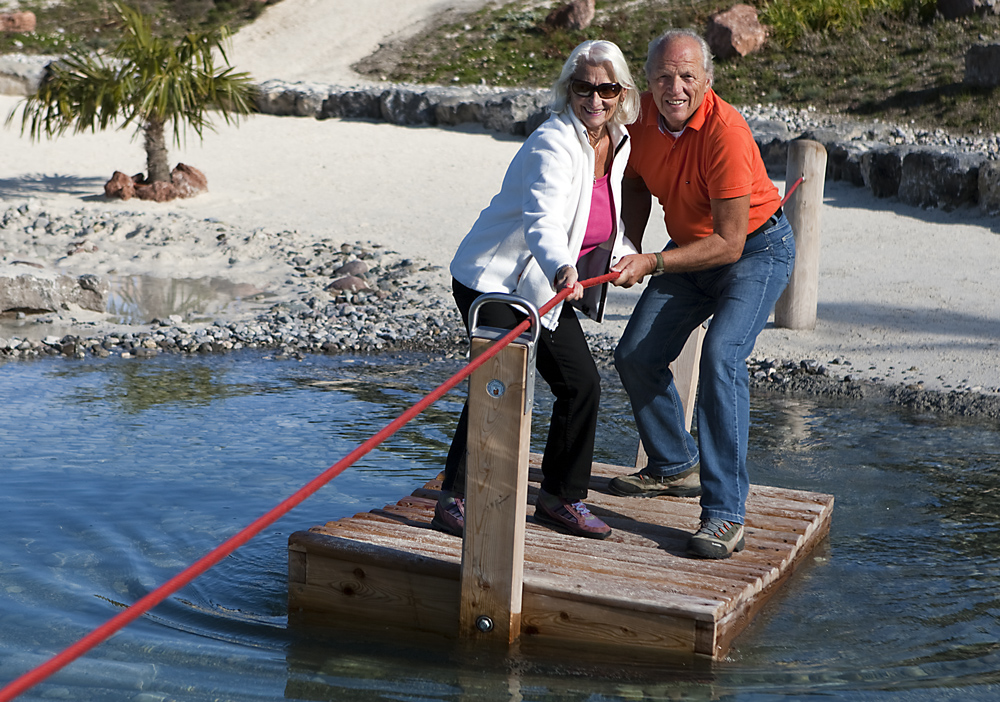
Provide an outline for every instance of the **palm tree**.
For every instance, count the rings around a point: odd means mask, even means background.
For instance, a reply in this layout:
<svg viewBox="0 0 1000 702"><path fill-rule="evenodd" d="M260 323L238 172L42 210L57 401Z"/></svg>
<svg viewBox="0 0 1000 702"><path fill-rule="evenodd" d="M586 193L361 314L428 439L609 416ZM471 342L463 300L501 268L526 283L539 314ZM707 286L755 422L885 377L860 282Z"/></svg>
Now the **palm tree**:
<svg viewBox="0 0 1000 702"><path fill-rule="evenodd" d="M110 59L76 50L50 65L48 74L36 94L25 99L21 115L21 133L29 131L32 139L59 136L73 126L74 132L104 130L121 119L120 129L132 124L144 134L147 159L147 182L171 181L165 141L165 126L172 121L174 144L180 147L185 125L190 125L202 139L204 127L212 128L208 110L217 110L229 125L254 111L254 87L249 73L235 73L226 56L229 33L225 27L188 34L174 42L153 35L152 24L138 10L113 2L122 22L123 37L110 52ZM215 53L221 56L224 66L216 67ZM14 118L16 109L6 118L9 124Z"/></svg>

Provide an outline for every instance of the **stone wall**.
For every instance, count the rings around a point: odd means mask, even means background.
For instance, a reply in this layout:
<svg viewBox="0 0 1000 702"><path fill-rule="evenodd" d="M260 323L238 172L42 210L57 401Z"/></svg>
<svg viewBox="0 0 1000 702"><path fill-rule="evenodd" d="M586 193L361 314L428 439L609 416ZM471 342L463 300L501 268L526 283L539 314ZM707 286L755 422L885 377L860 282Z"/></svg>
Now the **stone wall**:
<svg viewBox="0 0 1000 702"><path fill-rule="evenodd" d="M789 142L800 137L821 142L828 151L827 180L843 180L870 190L877 198L896 197L906 204L924 208L935 207L950 210L965 206L977 206L984 215L1000 214L1000 161L991 160L987 154L942 147L892 145L891 125L846 121L839 126L793 133L783 121L747 118L771 173L784 173ZM261 85L257 107L262 113L317 118L375 119L403 125L423 124L449 126L465 123L478 123L489 129L517 135L528 134L547 117L548 90L510 90L479 88L393 85L359 88L345 88L327 85L269 81Z"/></svg>

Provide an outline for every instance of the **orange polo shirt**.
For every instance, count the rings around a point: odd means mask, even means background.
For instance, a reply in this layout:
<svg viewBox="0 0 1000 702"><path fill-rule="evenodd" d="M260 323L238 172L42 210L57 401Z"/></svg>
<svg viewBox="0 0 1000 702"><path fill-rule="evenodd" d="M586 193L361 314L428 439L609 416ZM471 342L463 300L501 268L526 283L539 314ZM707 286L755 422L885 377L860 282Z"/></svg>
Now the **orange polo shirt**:
<svg viewBox="0 0 1000 702"><path fill-rule="evenodd" d="M780 195L768 176L757 146L745 120L739 112L708 89L702 103L677 139L660 127L660 114L649 92L642 94L639 120L627 127L633 144L625 177L642 177L649 191L660 200L669 236L681 247L713 233L710 199L732 198L750 195L749 233L761 226L779 207Z"/></svg>

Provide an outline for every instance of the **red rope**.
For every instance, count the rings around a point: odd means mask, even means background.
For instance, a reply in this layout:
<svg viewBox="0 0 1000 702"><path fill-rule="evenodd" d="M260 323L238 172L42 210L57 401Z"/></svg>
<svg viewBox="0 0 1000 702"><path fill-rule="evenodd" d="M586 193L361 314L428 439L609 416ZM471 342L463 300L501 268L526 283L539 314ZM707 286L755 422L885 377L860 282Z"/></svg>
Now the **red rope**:
<svg viewBox="0 0 1000 702"><path fill-rule="evenodd" d="M531 319L526 319L464 368L404 412L397 418L350 453L265 514L156 589L46 662L11 682L0 691L0 702L8 702L70 663L152 608L208 570L283 516L392 435L399 429L444 395L529 328ZM571 293L570 288L561 291L538 310L543 316ZM581 282L585 288L615 280L621 273L613 272Z"/></svg>
<svg viewBox="0 0 1000 702"><path fill-rule="evenodd" d="M779 206L784 206L784 205L800 184L804 181L804 177L800 176L791 186L787 191L785 195L782 199Z"/></svg>

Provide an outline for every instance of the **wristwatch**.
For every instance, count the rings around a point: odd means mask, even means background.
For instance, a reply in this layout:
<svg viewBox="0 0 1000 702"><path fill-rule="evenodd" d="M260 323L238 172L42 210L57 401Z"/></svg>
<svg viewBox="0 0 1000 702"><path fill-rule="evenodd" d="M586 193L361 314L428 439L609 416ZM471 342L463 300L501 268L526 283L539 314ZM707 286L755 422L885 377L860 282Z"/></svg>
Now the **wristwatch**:
<svg viewBox="0 0 1000 702"><path fill-rule="evenodd" d="M655 275L660 274L664 272L664 263L661 251L655 253L656 262L656 266L655 270L653 274Z"/></svg>

